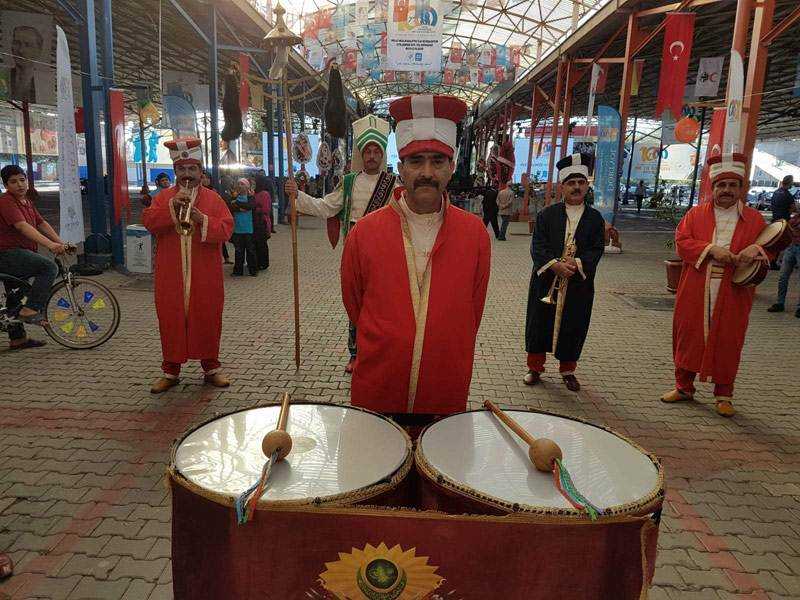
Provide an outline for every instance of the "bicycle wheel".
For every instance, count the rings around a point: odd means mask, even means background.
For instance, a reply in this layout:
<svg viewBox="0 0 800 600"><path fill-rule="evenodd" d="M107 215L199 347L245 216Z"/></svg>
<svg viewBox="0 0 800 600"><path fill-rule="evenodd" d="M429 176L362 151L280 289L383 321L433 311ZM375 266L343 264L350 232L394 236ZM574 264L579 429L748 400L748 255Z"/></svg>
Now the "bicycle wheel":
<svg viewBox="0 0 800 600"><path fill-rule="evenodd" d="M46 306L46 316L49 324L44 327L47 334L57 343L73 349L87 349L96 347L104 343L114 335L120 323L120 307L113 293L105 286L91 279L76 277L72 279L72 296L74 304L67 289L67 282L63 281L54 286Z"/></svg>

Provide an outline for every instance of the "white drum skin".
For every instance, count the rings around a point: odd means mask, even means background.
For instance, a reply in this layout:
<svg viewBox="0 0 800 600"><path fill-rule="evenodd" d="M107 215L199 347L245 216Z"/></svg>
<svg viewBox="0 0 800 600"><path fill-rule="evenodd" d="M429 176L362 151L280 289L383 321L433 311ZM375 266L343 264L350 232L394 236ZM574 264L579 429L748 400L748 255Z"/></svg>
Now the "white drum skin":
<svg viewBox="0 0 800 600"><path fill-rule="evenodd" d="M516 436L488 411L471 411L450 416L431 425L419 437L416 455L417 463L424 475L449 492L510 512L519 511L557 515L578 514L555 487L552 474L537 471L530 461L527 444ZM577 489L591 502L607 515L638 514L649 511L663 499L663 474L656 459L616 434L587 423L555 415L517 410L505 411L535 438L549 438L561 447L565 464Z"/></svg>
<svg viewBox="0 0 800 600"><path fill-rule="evenodd" d="M301 504L334 502L345 503L350 494L357 500L359 491L387 481L400 470L410 465L411 444L407 435L393 422L368 411L335 405L298 403L290 405L287 429L293 440L292 451L286 458L273 466L267 487L259 504ZM192 485L217 497L226 497L231 501L258 480L266 460L261 447L264 435L275 428L280 410L279 404L245 410L227 415L205 423L185 436L175 448L173 462L174 470Z"/></svg>

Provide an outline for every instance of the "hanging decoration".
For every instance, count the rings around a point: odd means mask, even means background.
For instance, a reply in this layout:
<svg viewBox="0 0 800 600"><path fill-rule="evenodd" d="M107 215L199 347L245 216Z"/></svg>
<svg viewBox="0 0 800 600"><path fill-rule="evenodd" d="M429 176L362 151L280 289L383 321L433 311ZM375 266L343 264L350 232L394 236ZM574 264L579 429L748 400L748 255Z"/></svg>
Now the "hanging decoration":
<svg viewBox="0 0 800 600"><path fill-rule="evenodd" d="M323 176L327 175L332 165L332 155L330 147L326 141L321 141L317 153L317 167Z"/></svg>
<svg viewBox="0 0 800 600"><path fill-rule="evenodd" d="M655 115L658 119L666 109L670 109L673 116L680 115L683 102L684 92L693 42L695 13L668 13L666 20L657 102Z"/></svg>
<svg viewBox="0 0 800 600"><path fill-rule="evenodd" d="M691 143L696 139L700 132L700 124L696 119L690 116L684 116L675 125L674 135L677 142L682 143Z"/></svg>
<svg viewBox="0 0 800 600"><path fill-rule="evenodd" d="M346 137L347 127L347 111L344 96L344 90L342 82L341 75L335 62L330 65L328 89L324 111L326 130L331 137L342 138Z"/></svg>
<svg viewBox="0 0 800 600"><path fill-rule="evenodd" d="M238 71L238 66L234 61L229 69L225 77L224 86L223 110L225 125L221 133L221 138L225 141L229 142L239 138L243 130L242 113L239 102L240 98L240 79Z"/></svg>

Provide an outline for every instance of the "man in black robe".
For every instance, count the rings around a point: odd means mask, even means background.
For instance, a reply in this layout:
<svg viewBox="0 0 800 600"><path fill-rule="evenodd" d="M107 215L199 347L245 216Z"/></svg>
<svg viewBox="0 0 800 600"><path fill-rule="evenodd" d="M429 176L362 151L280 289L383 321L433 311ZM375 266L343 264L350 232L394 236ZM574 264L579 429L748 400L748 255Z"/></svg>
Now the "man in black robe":
<svg viewBox="0 0 800 600"><path fill-rule="evenodd" d="M528 386L537 384L544 369L547 352L552 352L560 362L559 371L568 390L578 392L580 385L574 374L588 332L594 296L594 277L604 246L604 220L599 212L585 204L593 158L586 154L574 154L558 161L559 180L564 201L545 208L538 214L532 242L533 271L529 289L525 335L528 371L523 380ZM557 343L552 344L557 305L545 303L541 299L548 296L555 277L560 277L567 286ZM574 257L568 250L574 244ZM553 295L554 300L558 298L557 290Z"/></svg>

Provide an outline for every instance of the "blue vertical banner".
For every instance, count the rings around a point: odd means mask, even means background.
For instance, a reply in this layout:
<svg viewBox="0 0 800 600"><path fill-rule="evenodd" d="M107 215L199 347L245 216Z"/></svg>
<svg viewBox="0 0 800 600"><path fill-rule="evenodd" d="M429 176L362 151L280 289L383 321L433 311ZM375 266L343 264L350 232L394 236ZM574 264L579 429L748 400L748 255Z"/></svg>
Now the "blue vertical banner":
<svg viewBox="0 0 800 600"><path fill-rule="evenodd" d="M613 224L618 183L618 176L620 161L620 150L621 118L619 112L610 106L599 105L597 110L598 118L598 129L595 162L594 197L594 208L598 210L607 222Z"/></svg>

